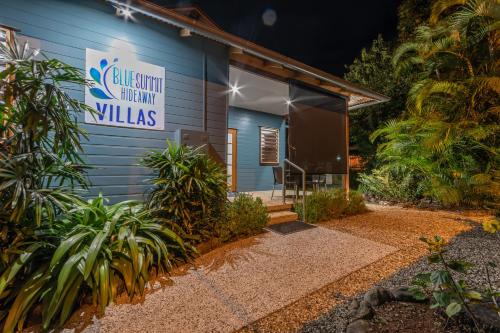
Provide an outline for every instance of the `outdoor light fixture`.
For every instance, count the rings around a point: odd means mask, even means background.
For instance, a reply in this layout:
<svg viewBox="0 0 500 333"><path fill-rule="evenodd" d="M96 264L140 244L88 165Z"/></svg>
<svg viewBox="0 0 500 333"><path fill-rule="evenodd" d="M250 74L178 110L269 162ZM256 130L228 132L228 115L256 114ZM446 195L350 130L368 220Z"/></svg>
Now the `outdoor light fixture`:
<svg viewBox="0 0 500 333"><path fill-rule="evenodd" d="M185 28L181 28L183 29L180 29L179 33L181 37L190 37L191 35L191 30Z"/></svg>
<svg viewBox="0 0 500 333"><path fill-rule="evenodd" d="M231 86L230 85L230 89L231 93L236 94L234 93L239 93L240 89L240 86L239 88L236 84Z"/></svg>
<svg viewBox="0 0 500 333"><path fill-rule="evenodd" d="M120 17L123 17L126 21L130 20L134 21L133 14L135 13L127 6L119 6L117 5L113 7L117 8L116 9L116 15Z"/></svg>

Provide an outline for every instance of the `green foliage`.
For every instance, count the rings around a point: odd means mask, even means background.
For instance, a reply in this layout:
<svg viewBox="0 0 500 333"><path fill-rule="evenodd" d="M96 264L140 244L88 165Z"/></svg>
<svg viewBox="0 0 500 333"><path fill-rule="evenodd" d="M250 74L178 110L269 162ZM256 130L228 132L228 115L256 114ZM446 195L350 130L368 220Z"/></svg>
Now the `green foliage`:
<svg viewBox="0 0 500 333"><path fill-rule="evenodd" d="M56 318L61 326L71 314L74 307L85 293L91 293L93 302L99 305L101 311L123 290L131 297L143 293L150 271L154 268L160 273L171 267L173 259L187 257L192 250L171 230L163 223L156 220L137 202L129 201L107 206L103 197L100 196L88 202L75 202L70 211L51 226L43 225L35 230L32 236L8 249L17 256L0 277L0 313L5 314L4 332L12 332L22 325L33 309L39 303L43 304L43 329L47 330Z"/></svg>
<svg viewBox="0 0 500 333"><path fill-rule="evenodd" d="M425 199L434 201L444 206L482 206L497 208L500 201L500 180L498 135L500 131L498 110L500 85L496 60L498 56L498 44L496 40L498 25L498 14L495 10L495 2L490 0L469 0L456 10L457 1L439 1L432 7L431 20L436 23L432 26L419 26L413 40L400 46L393 55L393 63L400 76L410 70L418 70L419 79L409 91L405 118L389 122L370 136L373 141L382 142L378 147L377 158L378 169L361 178L363 191L393 200L414 201Z"/></svg>
<svg viewBox="0 0 500 333"><path fill-rule="evenodd" d="M411 84L414 80L412 71L408 71L405 76L397 77L392 64L392 46L379 35L377 39L373 41L371 46L368 50L364 49L361 52L360 57L354 60L353 64L347 66L345 77L350 82L357 83L390 97L390 101L385 103L350 111L350 134L351 148L355 154L362 156L366 162L365 167L369 169L374 166L374 162L373 158L376 152L377 143L369 140L370 134L381 126L387 121L401 116L405 108L406 97Z"/></svg>
<svg viewBox="0 0 500 333"><path fill-rule="evenodd" d="M367 211L362 194L356 191L349 191L349 198L347 198L345 192L340 189L333 189L335 190L323 191L316 191L306 197L306 221L309 223L314 223L344 216L357 214ZM301 219L304 219L303 206L299 204L294 207Z"/></svg>
<svg viewBox="0 0 500 333"><path fill-rule="evenodd" d="M398 33L398 38L400 42L405 42L411 39L416 28L420 25L425 24L428 20L430 16L432 4L436 1L434 0L403 0L398 8L398 23L397 27Z"/></svg>
<svg viewBox="0 0 500 333"><path fill-rule="evenodd" d="M124 202L108 207L101 196L85 204L75 193L75 186L86 187L85 167L79 155L81 150L80 139L86 136L77 123L78 112L94 111L67 94L67 87L88 84L80 71L55 59L37 60L26 44L22 46L15 44L11 47L0 45L0 59L9 66L0 75L0 90L4 91L5 103L0 103L0 318L4 332L20 331L36 306L42 308L43 329L47 330L56 319L62 325L85 295L91 294L94 302L103 310L116 295L124 290L131 297L142 293L151 271L164 272L179 258L187 259L194 250L169 228L164 220L154 217L137 202Z"/></svg>
<svg viewBox="0 0 500 333"><path fill-rule="evenodd" d="M233 201L226 204L224 219L217 226L217 230L216 232L221 240L227 241L241 237L254 235L259 233L267 225L268 217L267 209L260 198L253 198L251 195L240 193L235 196Z"/></svg>
<svg viewBox="0 0 500 333"><path fill-rule="evenodd" d="M449 260L445 257L446 249L446 243L440 236L436 236L432 239L428 239L423 237L420 239L427 244L429 252L428 260L429 264L440 265L439 269L426 273L420 274L415 278L411 289L416 299L424 299L427 295L431 295L433 300L432 308L442 308L449 317L457 315L462 309L468 312L479 332L477 321L473 313L470 311L469 304L474 303L481 302L489 298L493 300L493 304L499 309L495 299L500 296L500 291L495 289L489 280L489 285L486 291L479 292L468 287L464 280L456 280L456 273L466 274L473 265L463 260Z"/></svg>
<svg viewBox="0 0 500 333"><path fill-rule="evenodd" d="M51 59L38 60L27 44L21 45L14 41L12 45L0 45L0 58L7 68L0 73L0 89L4 94L4 102L0 104L0 274L16 257L9 249L33 234L33 230L44 223L53 221L58 214L65 211L75 198L72 188L76 185L85 187L86 181L78 152L81 148L79 139L86 134L77 126L76 115L90 108L72 98L65 92L65 87L74 84L86 85L86 81L80 71L57 60Z"/></svg>
<svg viewBox="0 0 500 333"><path fill-rule="evenodd" d="M0 138L6 138L0 146L0 204L3 213L0 217L1 223L17 223L28 220L40 224L42 219L42 210L47 214L49 219L54 218L57 211L64 208L64 202L68 202L68 188L64 185L85 185L85 179L82 173L81 160L77 152L81 150L79 139L85 134L76 123L77 113L90 109L84 104L70 97L63 87L73 84L85 85L86 81L80 71L55 59L36 60L34 55L26 44L22 46L14 42L13 46L0 45L0 53L5 60L1 61L9 66L0 75L0 88L4 93L5 103L0 103Z"/></svg>
<svg viewBox="0 0 500 333"><path fill-rule="evenodd" d="M155 187L149 196L148 207L155 210L158 215L172 221L172 227L181 232L194 238L207 237L214 229L216 224L220 221L227 198L227 187L226 176L221 166L212 160L202 150L174 144L168 141L165 151L153 151L147 154L141 162L145 166L151 168L157 175L150 181Z"/></svg>

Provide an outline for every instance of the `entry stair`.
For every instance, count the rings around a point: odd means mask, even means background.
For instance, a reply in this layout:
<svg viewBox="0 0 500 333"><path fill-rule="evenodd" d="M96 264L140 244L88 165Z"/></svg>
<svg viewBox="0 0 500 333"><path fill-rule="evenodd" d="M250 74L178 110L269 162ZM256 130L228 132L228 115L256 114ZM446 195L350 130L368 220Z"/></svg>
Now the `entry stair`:
<svg viewBox="0 0 500 333"><path fill-rule="evenodd" d="M292 211L293 205L288 203L284 204L280 203L267 203L267 209L269 216L268 225L272 225L296 221L299 219L298 214Z"/></svg>

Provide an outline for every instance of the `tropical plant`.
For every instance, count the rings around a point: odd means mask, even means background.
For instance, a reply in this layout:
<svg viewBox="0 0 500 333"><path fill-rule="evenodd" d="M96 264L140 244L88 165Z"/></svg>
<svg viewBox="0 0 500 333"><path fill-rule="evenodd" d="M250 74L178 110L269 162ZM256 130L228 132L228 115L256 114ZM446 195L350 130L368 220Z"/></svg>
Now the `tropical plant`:
<svg viewBox="0 0 500 333"><path fill-rule="evenodd" d="M37 52L30 50L28 44L21 45L14 41L12 45L0 45L1 62L7 65L6 69L0 73L0 89L3 93L3 103L0 103L0 136L3 141L0 147L0 203L3 212L1 220L18 223L26 219L40 224L42 219L42 210L51 220L55 215L55 211L63 208L69 194L65 191L69 186L86 184L82 171L82 162L78 154L81 149L80 140L85 134L76 121L77 113L91 109L84 104L70 97L66 88L71 85L86 85L85 79L80 71L55 59L36 60Z"/></svg>
<svg viewBox="0 0 500 333"><path fill-rule="evenodd" d="M167 148L163 151L151 151L142 159L141 164L153 170L157 174L149 181L155 186L150 194L147 205L150 209L154 209L157 215L172 221L172 227L177 231L196 240L202 240L215 230L215 225L220 221L227 198L227 187L226 176L221 165L214 162L201 148L192 148L167 141Z"/></svg>
<svg viewBox="0 0 500 333"><path fill-rule="evenodd" d="M81 149L79 140L84 134L76 123L76 113L87 110L86 106L70 97L63 87L72 84L86 84L84 77L79 71L57 60L36 60L37 52L30 49L27 43L21 45L14 41L12 45L0 45L0 58L6 69L0 73L0 88L3 100L0 105L0 274L11 261L12 253L8 247L15 247L17 242L22 242L25 235L31 235L34 228L41 225L45 219L51 221L72 202L74 196L70 188L76 184L86 186L85 178L82 172L82 163L77 153Z"/></svg>
<svg viewBox="0 0 500 333"><path fill-rule="evenodd" d="M477 331L481 331L476 317L471 309L471 303L477 303L492 300L492 304L500 315L497 299L500 295L500 291L492 285L489 275L489 270L486 268L488 279L488 286L485 291L480 292L469 287L465 281L457 278L456 273L466 274L473 265L466 261L459 259L450 259L446 258L446 247L447 243L439 236L435 236L433 239L421 238L422 241L427 244L429 253L428 262L431 264L439 265L439 269L427 273L423 273L416 276L410 289L416 299L424 300L431 295L434 302L430 308L442 308L449 317L457 316L463 309L471 319Z"/></svg>
<svg viewBox="0 0 500 333"><path fill-rule="evenodd" d="M242 193L237 194L232 202L227 202L225 210L224 218L221 223L217 224L216 232L219 238L223 241L228 241L239 237L250 236L259 233L267 225L268 219L267 209L260 198L254 198L250 195Z"/></svg>
<svg viewBox="0 0 500 333"><path fill-rule="evenodd" d="M316 191L311 194L306 196L306 214L305 218L308 223L315 223L343 216L352 215L364 212L367 210L362 194L354 190L350 191L348 196L342 189L332 189L334 190L322 191ZM304 219L304 214L302 205L297 205L295 208L301 219Z"/></svg>
<svg viewBox="0 0 500 333"><path fill-rule="evenodd" d="M408 113L405 119L388 122L386 126L374 132L370 139L385 141L378 148L377 160L380 166L373 176L363 176L363 190L370 192L385 192L385 196L390 196L391 190L400 186L396 183L404 178L419 194L406 199L419 199L428 198L446 206L461 205L498 207L500 191L499 147L498 140L500 117L498 110L500 86L498 74L498 4L493 0L470 0L466 1L437 1L432 8L429 26L421 26L417 29L414 40L400 46L392 57L396 70L400 73L416 67L419 71L419 81L413 85L408 95L407 106ZM387 185L377 181L377 177L388 181ZM405 196L409 189L405 188L400 195Z"/></svg>
<svg viewBox="0 0 500 333"><path fill-rule="evenodd" d="M364 166L365 170L369 170L375 166L375 162L374 157L376 153L377 142L372 142L369 138L370 134L389 120L400 117L403 113L405 109L406 97L411 86L415 79L416 71L410 70L402 76L397 76L392 65L392 59L393 47L379 35L372 43L369 49L362 49L360 56L354 60L352 64L346 67L346 72L345 77L349 82L357 83L390 97L390 101L376 105L350 111L349 116L351 150L353 154L361 156L364 160Z"/></svg>
<svg viewBox="0 0 500 333"><path fill-rule="evenodd" d="M183 242L181 238L163 223L156 220L151 216L151 212L143 209L140 203L132 201L122 202L111 206L105 205L105 199L101 196L87 202L76 202L68 213L51 225L45 225L29 237L8 249L16 257L0 277L0 318L5 315L4 332L12 332L17 328L21 328L35 306L42 304L43 329L47 330L55 319L62 325L72 313L74 307L85 294L90 293L94 304L98 304L101 311L119 294L124 291L131 297L142 294L153 267L158 272L163 272L171 267L173 262L181 258L187 259L194 249Z"/></svg>
<svg viewBox="0 0 500 333"><path fill-rule="evenodd" d="M429 18L432 6L432 4L437 0L403 0L398 7L397 13L398 15L398 22L397 26L398 36L398 40L401 42L405 42L411 40L416 28L421 25L426 23Z"/></svg>

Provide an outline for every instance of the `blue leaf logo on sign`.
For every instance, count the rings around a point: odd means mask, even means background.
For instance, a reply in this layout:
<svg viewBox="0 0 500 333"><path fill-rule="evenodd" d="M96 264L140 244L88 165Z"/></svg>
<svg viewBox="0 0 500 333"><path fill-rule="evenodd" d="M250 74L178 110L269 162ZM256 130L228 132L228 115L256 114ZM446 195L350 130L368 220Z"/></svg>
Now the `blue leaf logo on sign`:
<svg viewBox="0 0 500 333"><path fill-rule="evenodd" d="M130 56L130 54L120 55L86 49L86 57L87 79L93 84L86 88L85 103L97 110L97 117L87 112L84 120L88 123L104 125L162 130L164 126L164 97L165 71L163 67L138 61Z"/></svg>
<svg viewBox="0 0 500 333"><path fill-rule="evenodd" d="M89 74L94 82L94 85L99 86L90 88L90 93L95 97L99 99L111 99L115 98L109 89L106 80L108 71L112 69L115 65L112 65L107 68L109 62L105 59L101 59L99 63L100 70L95 68L91 66ZM117 62L118 60L116 57L113 62Z"/></svg>

